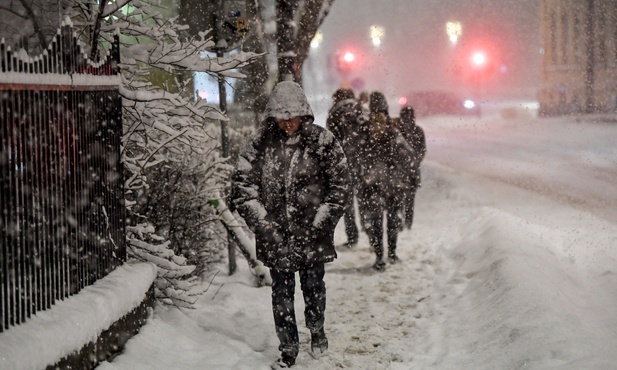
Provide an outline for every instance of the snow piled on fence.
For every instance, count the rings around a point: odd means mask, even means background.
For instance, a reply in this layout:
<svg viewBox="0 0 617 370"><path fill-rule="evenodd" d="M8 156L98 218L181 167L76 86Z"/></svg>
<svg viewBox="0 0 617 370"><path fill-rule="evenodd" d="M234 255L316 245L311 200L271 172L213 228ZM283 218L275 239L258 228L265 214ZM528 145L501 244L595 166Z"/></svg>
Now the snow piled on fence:
<svg viewBox="0 0 617 370"><path fill-rule="evenodd" d="M55 363L89 343L96 341L98 336L115 322L141 304L147 291L152 284L157 274L156 266L150 263L126 263L92 285L84 288L77 294L58 302L48 310L39 312L22 324L10 328L0 335L0 369L13 370L39 370Z"/></svg>

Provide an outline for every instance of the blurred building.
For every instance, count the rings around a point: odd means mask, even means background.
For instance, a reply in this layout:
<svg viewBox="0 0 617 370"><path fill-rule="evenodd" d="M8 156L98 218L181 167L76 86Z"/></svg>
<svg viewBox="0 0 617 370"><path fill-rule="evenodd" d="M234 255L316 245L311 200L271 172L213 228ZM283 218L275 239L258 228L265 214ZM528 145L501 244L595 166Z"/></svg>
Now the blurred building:
<svg viewBox="0 0 617 370"><path fill-rule="evenodd" d="M539 93L540 113L547 115L558 115L582 113L596 113L617 112L617 0L544 0L541 9L541 24L543 48L541 82Z"/></svg>

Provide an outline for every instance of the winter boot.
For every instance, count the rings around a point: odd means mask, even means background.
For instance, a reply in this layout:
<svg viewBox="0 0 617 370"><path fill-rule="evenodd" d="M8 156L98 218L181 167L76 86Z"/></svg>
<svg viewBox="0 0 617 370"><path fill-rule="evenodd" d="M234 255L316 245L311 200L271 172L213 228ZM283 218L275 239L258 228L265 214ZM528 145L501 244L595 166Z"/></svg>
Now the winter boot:
<svg viewBox="0 0 617 370"><path fill-rule="evenodd" d="M319 358L323 356L327 353L328 347L328 342L323 326L319 329L311 332L311 355L315 358Z"/></svg>
<svg viewBox="0 0 617 370"><path fill-rule="evenodd" d="M396 254L398 233L396 232L389 231L388 234L388 262L391 264L395 264L399 262L400 262L400 260L397 256Z"/></svg>
<svg viewBox="0 0 617 370"><path fill-rule="evenodd" d="M401 261L399 257L393 252L388 254L388 262L391 264L396 264L400 262Z"/></svg>
<svg viewBox="0 0 617 370"><path fill-rule="evenodd" d="M295 358L292 357L285 354L283 354L281 358L278 359L278 360L271 364L271 369L276 370L280 369L284 369L292 367L295 363Z"/></svg>
<svg viewBox="0 0 617 370"><path fill-rule="evenodd" d="M380 258L379 257L373 265L372 268L377 271L384 271L386 267L386 263Z"/></svg>

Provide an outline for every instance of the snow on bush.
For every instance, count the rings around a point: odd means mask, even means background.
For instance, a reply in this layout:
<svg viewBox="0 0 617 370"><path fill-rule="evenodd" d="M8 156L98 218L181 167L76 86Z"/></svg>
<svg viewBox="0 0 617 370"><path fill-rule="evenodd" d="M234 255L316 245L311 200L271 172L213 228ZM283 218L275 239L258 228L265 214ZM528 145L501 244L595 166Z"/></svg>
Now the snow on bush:
<svg viewBox="0 0 617 370"><path fill-rule="evenodd" d="M127 240L131 257L154 262L159 266L159 275L156 284L157 294L164 302L188 306L195 300L195 277L211 263L220 259L227 243L224 230L214 208L208 206L208 202L225 189L230 167L219 152L218 120L227 120L226 116L215 107L202 100L194 101L190 78L193 71L207 72L215 76L244 77L233 70L251 63L259 55L252 53L237 52L233 57L219 58L202 58L200 53L215 45L206 31L193 38L185 34L187 27L176 23L175 18L162 15L167 9L160 7L158 0L124 0L106 4L101 13L97 2L81 0L72 9L74 21L77 25L81 19L85 30L100 26L101 48L112 41L114 34L120 34L122 83L120 90L123 100L122 107L124 131L122 139L125 176L126 205L129 214Z"/></svg>

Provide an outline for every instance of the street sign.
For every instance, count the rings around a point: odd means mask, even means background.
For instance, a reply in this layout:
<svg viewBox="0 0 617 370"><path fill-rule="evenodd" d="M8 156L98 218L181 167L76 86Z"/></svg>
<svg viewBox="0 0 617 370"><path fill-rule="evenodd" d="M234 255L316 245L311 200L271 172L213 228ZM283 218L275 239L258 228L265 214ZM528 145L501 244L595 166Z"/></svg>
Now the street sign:
<svg viewBox="0 0 617 370"><path fill-rule="evenodd" d="M229 52L239 47L244 38L254 23L256 18L255 9L245 0L180 0L179 14L180 18L180 22L189 26L188 33L192 36L197 36L201 32L211 30L208 36L213 37L213 41L217 44L217 48L211 51L221 50L224 52Z"/></svg>
<svg viewBox="0 0 617 370"><path fill-rule="evenodd" d="M249 29L249 17L247 13L247 6L245 0L223 0L223 8L221 13L223 18L220 29L216 30L217 37L216 41L225 40L228 47L227 52L233 49L235 45L242 41L243 38Z"/></svg>

